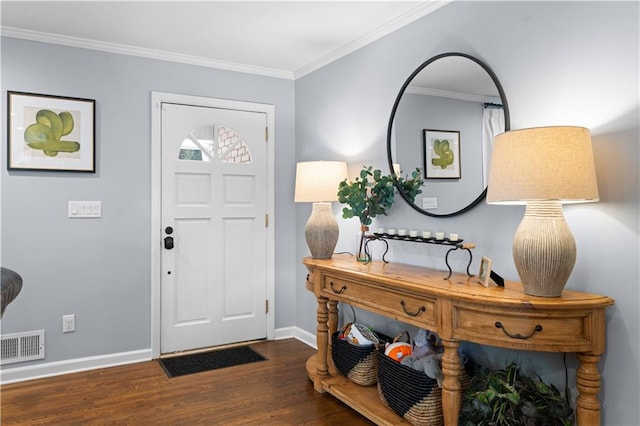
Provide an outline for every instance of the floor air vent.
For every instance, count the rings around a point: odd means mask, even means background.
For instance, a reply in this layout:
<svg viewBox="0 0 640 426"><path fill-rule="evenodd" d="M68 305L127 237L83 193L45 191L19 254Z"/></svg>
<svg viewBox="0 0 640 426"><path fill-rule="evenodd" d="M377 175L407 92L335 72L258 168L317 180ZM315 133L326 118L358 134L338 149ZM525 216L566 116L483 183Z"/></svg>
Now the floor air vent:
<svg viewBox="0 0 640 426"><path fill-rule="evenodd" d="M2 334L0 348L0 365L8 364L39 359L45 358L44 334L44 330L3 335Z"/></svg>

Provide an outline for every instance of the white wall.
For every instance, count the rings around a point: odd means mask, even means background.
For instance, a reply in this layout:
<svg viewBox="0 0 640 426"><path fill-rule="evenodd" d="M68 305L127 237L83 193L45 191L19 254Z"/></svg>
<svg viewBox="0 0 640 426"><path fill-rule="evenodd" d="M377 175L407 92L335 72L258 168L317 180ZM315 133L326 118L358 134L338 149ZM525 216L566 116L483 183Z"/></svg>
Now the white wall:
<svg viewBox="0 0 640 426"><path fill-rule="evenodd" d="M640 280L639 265L639 86L639 4L635 2L455 2L358 51L296 81L296 160L347 160L354 175L363 164L386 168L386 127L395 96L408 75L425 60L437 54L454 51L472 54L487 63L501 80L511 110L511 129L552 125L579 125L592 129L601 203L569 206L564 209L567 221L575 236L578 250L577 264L566 288L608 295L617 301L607 312L607 352L600 364L602 380L603 425L640 425L638 401L640 397L639 324ZM493 259L494 268L508 279L518 280L511 254L511 238L524 213L523 208L481 204L469 212L453 218L441 219L422 216L399 201L389 216L376 221L381 227L429 229L457 232L466 240L476 242L473 270L482 254ZM528 369L535 369L559 387L564 389L564 369L561 355L509 351L466 345L464 349L497 367L517 358ZM444 269L442 249L391 242L391 258ZM298 325L313 333L315 329L315 299L301 286L306 270L298 266ZM340 218L341 206L336 203L334 208L342 233L336 251L354 250L357 221ZM300 258L309 254L302 233L311 207L302 205L297 210L297 254ZM402 326L358 311L358 320L371 323L389 335ZM571 381L575 376L575 356L567 357Z"/></svg>

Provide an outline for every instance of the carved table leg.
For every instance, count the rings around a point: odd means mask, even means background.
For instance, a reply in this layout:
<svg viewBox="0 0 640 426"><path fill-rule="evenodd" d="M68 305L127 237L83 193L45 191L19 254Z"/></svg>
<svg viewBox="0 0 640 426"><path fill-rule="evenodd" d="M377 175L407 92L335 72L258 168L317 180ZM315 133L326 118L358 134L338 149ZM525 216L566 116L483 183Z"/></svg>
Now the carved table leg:
<svg viewBox="0 0 640 426"><path fill-rule="evenodd" d="M332 340L332 335L337 331L338 323L338 307L337 309L338 302L334 300L329 299L328 304L328 345L329 349L327 353L327 363L331 372L335 370L332 358L333 351Z"/></svg>
<svg viewBox="0 0 640 426"><path fill-rule="evenodd" d="M460 360L458 350L460 342L448 340L442 340L444 348L444 354L442 360L442 369L444 377L442 388L442 398L444 421L446 426L457 426L460 408L461 398L461 387L458 378L460 371Z"/></svg>
<svg viewBox="0 0 640 426"><path fill-rule="evenodd" d="M328 323L329 333L329 337L337 331L338 325L338 307L337 309L338 302L334 300L329 300L328 303L329 312ZM329 340L329 344L331 344L331 340Z"/></svg>
<svg viewBox="0 0 640 426"><path fill-rule="evenodd" d="M578 425L600 425L600 403L598 396L600 389L600 376L597 365L600 359L600 355L584 354L577 354L577 358L579 362L579 366L576 373L577 388L579 392L576 402L576 420Z"/></svg>
<svg viewBox="0 0 640 426"><path fill-rule="evenodd" d="M323 392L321 382L321 380L329 375L327 361L328 330L328 326L327 324L329 315L328 314L327 304L328 300L327 297L317 296L317 332L316 336L318 352L317 355L317 374L314 380L314 389L319 392Z"/></svg>

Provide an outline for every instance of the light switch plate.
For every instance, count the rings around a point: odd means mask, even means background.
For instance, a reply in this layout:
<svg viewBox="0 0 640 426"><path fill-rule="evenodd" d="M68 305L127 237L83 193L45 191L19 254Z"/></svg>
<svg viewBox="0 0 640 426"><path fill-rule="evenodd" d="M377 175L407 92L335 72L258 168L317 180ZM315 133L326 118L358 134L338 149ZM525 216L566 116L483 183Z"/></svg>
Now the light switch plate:
<svg viewBox="0 0 640 426"><path fill-rule="evenodd" d="M422 208L426 210L427 209L437 209L437 198L435 197L426 197L422 199Z"/></svg>
<svg viewBox="0 0 640 426"><path fill-rule="evenodd" d="M68 201L68 218L101 218L101 201Z"/></svg>

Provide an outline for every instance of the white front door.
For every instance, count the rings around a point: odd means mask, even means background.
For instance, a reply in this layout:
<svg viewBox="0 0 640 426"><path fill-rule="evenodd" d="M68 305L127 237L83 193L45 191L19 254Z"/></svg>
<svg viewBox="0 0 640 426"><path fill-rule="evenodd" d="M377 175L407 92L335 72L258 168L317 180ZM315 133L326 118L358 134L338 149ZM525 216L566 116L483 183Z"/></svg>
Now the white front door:
<svg viewBox="0 0 640 426"><path fill-rule="evenodd" d="M266 139L267 113L167 103L161 103L161 269L160 352L164 353L187 350L263 338L267 335L266 307L267 293L267 148Z"/></svg>

